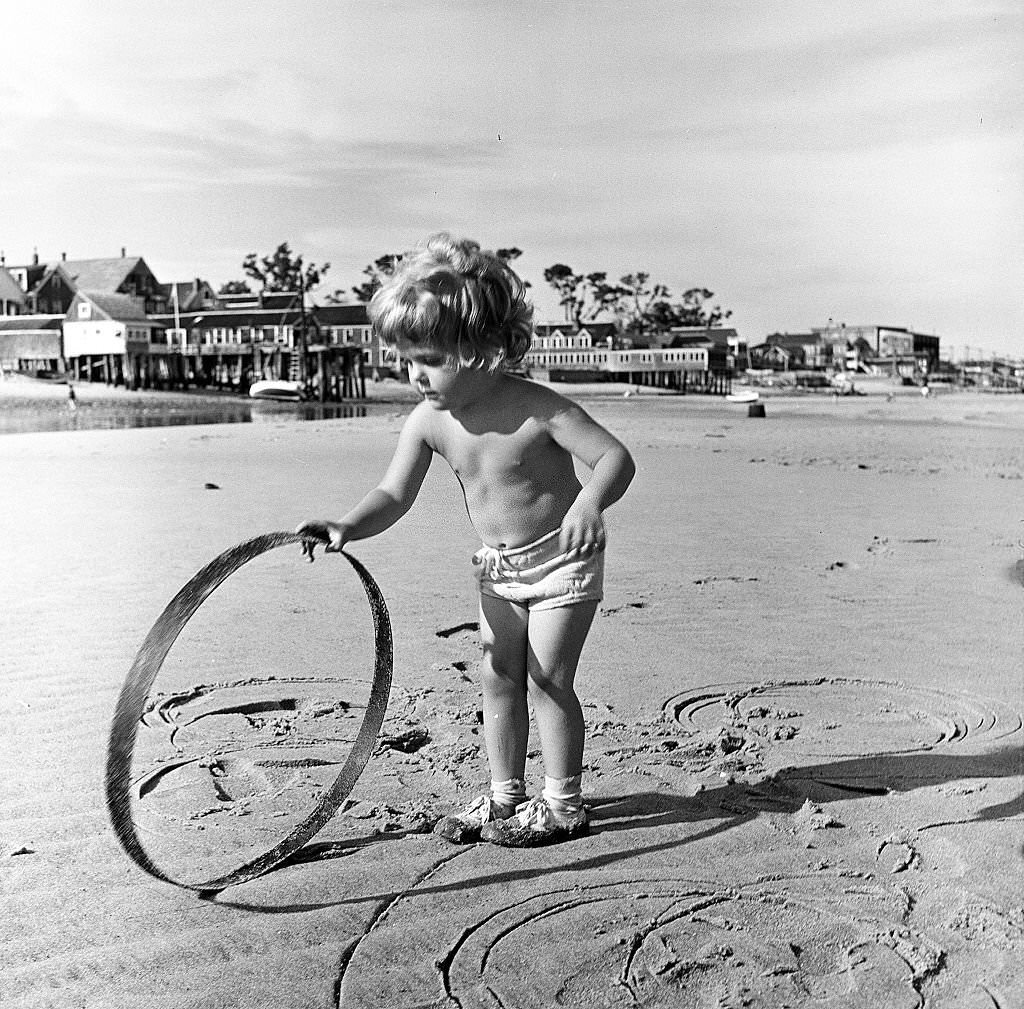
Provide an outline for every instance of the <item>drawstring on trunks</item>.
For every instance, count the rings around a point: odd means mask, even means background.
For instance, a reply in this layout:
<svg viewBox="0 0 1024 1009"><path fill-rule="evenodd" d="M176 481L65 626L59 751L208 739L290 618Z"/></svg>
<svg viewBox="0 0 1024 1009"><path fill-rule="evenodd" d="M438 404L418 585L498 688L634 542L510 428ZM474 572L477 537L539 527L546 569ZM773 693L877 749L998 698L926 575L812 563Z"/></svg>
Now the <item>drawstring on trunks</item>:
<svg viewBox="0 0 1024 1009"><path fill-rule="evenodd" d="M512 563L516 558L533 551L560 535L560 529L556 529L530 544L519 547L503 549L484 545L473 555L472 563L481 567L481 576L493 580L505 578L523 569Z"/></svg>

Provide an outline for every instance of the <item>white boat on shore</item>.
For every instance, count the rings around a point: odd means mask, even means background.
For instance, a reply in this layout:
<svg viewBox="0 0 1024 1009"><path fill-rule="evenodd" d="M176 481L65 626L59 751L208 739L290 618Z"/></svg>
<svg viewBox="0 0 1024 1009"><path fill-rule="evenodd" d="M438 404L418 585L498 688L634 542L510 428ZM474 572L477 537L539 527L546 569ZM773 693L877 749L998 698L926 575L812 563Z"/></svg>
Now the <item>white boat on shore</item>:
<svg viewBox="0 0 1024 1009"><path fill-rule="evenodd" d="M261 380L252 384L249 390L249 397L255 399L296 402L305 399L305 394L301 385L297 382L282 380Z"/></svg>
<svg viewBox="0 0 1024 1009"><path fill-rule="evenodd" d="M725 398L727 402L746 404L757 402L760 398L759 392L751 390L746 390L727 394Z"/></svg>

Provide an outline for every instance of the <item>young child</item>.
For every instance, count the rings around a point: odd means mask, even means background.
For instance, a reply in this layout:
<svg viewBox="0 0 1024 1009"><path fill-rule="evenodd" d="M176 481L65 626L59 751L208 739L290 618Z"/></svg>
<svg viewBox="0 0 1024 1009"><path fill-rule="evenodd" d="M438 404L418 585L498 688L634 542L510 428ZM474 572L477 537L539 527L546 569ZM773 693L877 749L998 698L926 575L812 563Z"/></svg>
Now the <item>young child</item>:
<svg viewBox="0 0 1024 1009"><path fill-rule="evenodd" d="M310 520L296 529L326 543L326 551L339 551L350 541L377 535L398 521L414 503L435 452L446 460L461 483L470 519L484 544L473 558L479 582L484 732L492 789L462 812L439 820L434 832L456 843L482 839L508 846L527 846L562 840L587 831L588 819L580 794L585 725L574 682L579 657L602 595L605 536L602 512L622 496L635 473L634 462L625 447L577 405L547 388L506 372L524 358L532 340L532 313L521 279L501 260L469 241L459 241L442 232L405 257L368 306L374 329L407 365L410 381L423 397L404 424L394 456L380 484L339 521ZM524 780L529 726L528 699L536 716L545 771L543 794L527 802ZM575 475L574 457L592 472L584 486ZM312 560L314 538L303 545Z"/></svg>

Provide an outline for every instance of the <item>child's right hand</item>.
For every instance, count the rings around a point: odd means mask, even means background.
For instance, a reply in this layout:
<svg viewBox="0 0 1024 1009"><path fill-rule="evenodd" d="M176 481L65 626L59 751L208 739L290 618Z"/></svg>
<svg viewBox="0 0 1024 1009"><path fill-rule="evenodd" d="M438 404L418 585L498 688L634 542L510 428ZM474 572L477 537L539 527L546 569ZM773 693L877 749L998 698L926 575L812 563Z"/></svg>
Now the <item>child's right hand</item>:
<svg viewBox="0 0 1024 1009"><path fill-rule="evenodd" d="M349 528L337 522L317 519L304 521L295 530L296 534L304 537L302 545L303 555L307 557L311 564L314 560L314 549L317 543L323 543L325 552L341 552L348 538Z"/></svg>

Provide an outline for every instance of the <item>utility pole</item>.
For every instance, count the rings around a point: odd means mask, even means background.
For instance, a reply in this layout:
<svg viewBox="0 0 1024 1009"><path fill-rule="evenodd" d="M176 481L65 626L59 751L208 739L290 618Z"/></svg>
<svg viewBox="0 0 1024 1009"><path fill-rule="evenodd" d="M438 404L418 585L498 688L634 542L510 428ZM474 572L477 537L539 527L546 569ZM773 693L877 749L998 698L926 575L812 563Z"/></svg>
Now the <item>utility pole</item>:
<svg viewBox="0 0 1024 1009"><path fill-rule="evenodd" d="M298 261L299 273L300 314L299 337L299 351L300 355L299 378L300 384L304 390L307 384L307 344L305 302L305 289L304 274L302 268L301 256Z"/></svg>

